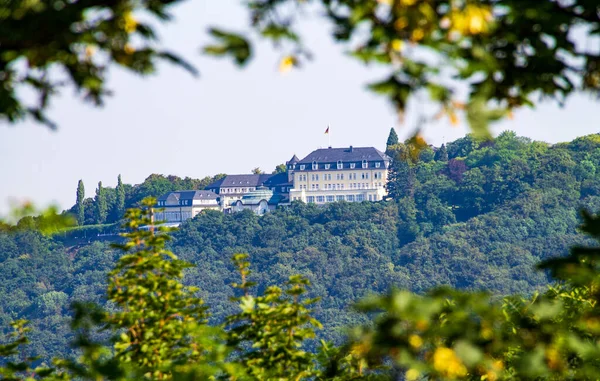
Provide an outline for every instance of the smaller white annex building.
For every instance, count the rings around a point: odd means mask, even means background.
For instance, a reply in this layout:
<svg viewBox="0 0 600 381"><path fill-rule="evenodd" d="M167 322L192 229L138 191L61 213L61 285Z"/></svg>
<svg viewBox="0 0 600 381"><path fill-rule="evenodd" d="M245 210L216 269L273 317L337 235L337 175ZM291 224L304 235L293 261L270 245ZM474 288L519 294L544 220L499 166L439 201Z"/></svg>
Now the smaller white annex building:
<svg viewBox="0 0 600 381"><path fill-rule="evenodd" d="M155 221L170 224L178 224L188 219L191 219L204 210L220 210L218 195L211 191L199 190L192 190L190 191L176 191L168 193L158 198L154 216Z"/></svg>

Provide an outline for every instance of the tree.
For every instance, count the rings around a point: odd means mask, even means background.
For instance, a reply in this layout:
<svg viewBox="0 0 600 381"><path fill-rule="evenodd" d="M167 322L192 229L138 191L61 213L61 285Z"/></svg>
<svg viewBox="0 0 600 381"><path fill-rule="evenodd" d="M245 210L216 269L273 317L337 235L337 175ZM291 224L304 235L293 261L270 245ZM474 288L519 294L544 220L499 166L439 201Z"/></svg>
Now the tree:
<svg viewBox="0 0 600 381"><path fill-rule="evenodd" d="M257 168L252 169L252 173L256 175L264 174L264 170L263 172L259 167L255 167Z"/></svg>
<svg viewBox="0 0 600 381"><path fill-rule="evenodd" d="M100 181L96 190L96 195L94 200L96 208L96 224L102 224L106 222L107 215L108 213L108 209L105 191L102 186L102 182Z"/></svg>
<svg viewBox="0 0 600 381"><path fill-rule="evenodd" d="M573 30L581 31L582 39L592 39L600 24L595 1L480 0L475 2L447 0L361 0L343 3L322 0L318 2L324 9L325 18L336 41L349 47L353 57L366 63L377 62L389 71L383 79L369 85L371 90L386 97L399 112L403 112L412 95L426 91L452 123L456 123L458 113L463 113L476 135L489 137L488 124L511 113L516 108L534 105L534 93L561 101L577 91L596 93L600 90L600 67L597 55L573 42ZM0 34L3 38L0 64L1 116L13 123L27 114L43 122L48 122L44 113L60 84L48 78L49 67L54 66L65 69L73 86L97 104L101 104L107 92L105 86L106 68L115 63L140 74L152 73L156 60L163 58L190 68L170 53L158 50L151 43L156 37L151 27L135 19L132 14L149 12L151 19L168 20L167 9L179 0L139 2L130 0L82 2L67 2L55 0L49 2L5 1L0 9ZM254 35L271 41L285 51L279 65L281 72L302 64L311 56L296 28L299 14L311 14L313 3L293 0L267 1L254 0L247 3ZM211 27L210 33L216 42L204 48L206 54L231 57L239 66L246 65L253 56L253 44L246 36ZM19 91L24 86L30 86L40 94L40 104L31 108L26 107ZM279 17L291 6L298 6L298 11L286 17ZM26 61L24 75L18 75L18 62ZM458 98L464 85L468 84L466 96ZM448 74L454 75L459 81L446 81ZM420 53L425 50L432 54L427 59ZM143 44L137 49L132 47L132 41ZM550 40L552 44L533 42ZM405 49L409 44L416 49Z"/></svg>
<svg viewBox="0 0 600 381"><path fill-rule="evenodd" d="M434 159L437 161L447 162L449 157L448 158L448 153L445 144L442 144L441 146L435 153Z"/></svg>
<svg viewBox="0 0 600 381"><path fill-rule="evenodd" d="M287 171L287 166L284 164L278 164L275 169L272 173L273 174L286 173Z"/></svg>
<svg viewBox="0 0 600 381"><path fill-rule="evenodd" d="M414 194L416 180L414 167L411 160L407 145L401 144L396 144L396 145L388 147L388 154L391 158L391 163L388 169L388 177L386 187L388 193L388 197L397 200L406 196L412 197Z"/></svg>
<svg viewBox="0 0 600 381"><path fill-rule="evenodd" d="M419 227L416 219L417 211L414 198L409 196L404 196L398 200L398 230L397 234L399 240L402 245L409 243L415 240L419 233Z"/></svg>
<svg viewBox="0 0 600 381"><path fill-rule="evenodd" d="M84 207L85 193L84 185L82 180L79 180L78 184L77 193L77 199L76 203L77 211L77 221L79 226L83 226L85 222L85 211Z"/></svg>
<svg viewBox="0 0 600 381"><path fill-rule="evenodd" d="M115 196L116 194L115 203L115 210L116 214L115 218L118 219L122 218L125 211L125 188L122 182L121 176L119 173L118 178L118 183L115 189Z"/></svg>
<svg viewBox="0 0 600 381"><path fill-rule="evenodd" d="M157 48L152 23L146 23L136 19L133 14L144 13L150 15L150 20L168 20L168 8L180 0L141 2L126 0L118 1L66 2L55 0L40 2L17 0L0 4L0 107L0 120L6 120L11 123L29 117L54 128L55 124L48 119L46 111L59 89L66 83L82 94L82 98L98 106L102 105L109 91L105 83L109 68L113 63L137 74L147 75L154 72L157 61L164 60L178 64L195 74L194 69L172 53ZM21 93L24 87L37 93L40 102L31 107L26 104ZM51 78L51 68L61 69L68 76L57 81Z"/></svg>
<svg viewBox="0 0 600 381"><path fill-rule="evenodd" d="M388 147L398 144L399 142L398 136L394 128L392 127L390 130L390 131L386 144L386 152Z"/></svg>
<svg viewBox="0 0 600 381"><path fill-rule="evenodd" d="M184 270L193 266L179 259L171 252L165 249L166 242L170 239L168 231L153 226L152 209L157 199L149 198L142 201L141 209L129 209L126 214L128 232L122 235L128 242L116 245L123 253L114 269L109 273L108 300L116 305L116 311L109 313L106 319L107 324L114 332L119 334L115 344L115 355L122 363L132 363L140 369L142 374L150 374L154 380L170 376L169 365L198 362L204 353L195 341L195 336L198 326L206 322L206 308L202 300L193 295L199 290L194 287L185 287L181 282ZM150 229L142 230L140 226L150 226Z"/></svg>

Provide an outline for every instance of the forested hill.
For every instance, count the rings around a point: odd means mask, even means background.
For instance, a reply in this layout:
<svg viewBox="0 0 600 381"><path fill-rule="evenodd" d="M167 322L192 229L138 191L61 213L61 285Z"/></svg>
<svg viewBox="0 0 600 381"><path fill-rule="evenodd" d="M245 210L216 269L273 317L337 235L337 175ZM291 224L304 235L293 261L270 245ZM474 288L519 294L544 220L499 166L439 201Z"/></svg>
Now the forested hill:
<svg viewBox="0 0 600 381"><path fill-rule="evenodd" d="M564 144L550 145L503 133L494 142L479 143L467 136L436 150L427 147L419 153L419 160L414 161L404 154L411 149L403 144L391 144L387 151L395 157L391 189L395 199L377 203L335 203L323 206L296 203L261 217L247 211L230 215L209 211L182 225L169 247L181 257L197 265L186 274L186 282L199 286L202 296L211 307L212 318L218 320L234 308L227 298L234 293L229 284L238 281L229 258L236 252L249 252L258 289L284 282L290 274L306 274L313 284L310 293L321 298L315 314L324 324L321 337L339 339L344 327L363 319L347 307L368 292L381 292L392 286L422 291L437 285L449 285L461 288L489 290L499 295L515 293L528 294L548 283L548 277L534 268L539 259L565 254L570 246L585 239L577 231L579 207L600 210L600 135L586 136ZM67 318L71 301L90 299L101 302L106 271L112 266L116 255L105 242L93 242L85 246L67 247L60 237L49 239L29 230L0 234L0 324L5 328L12 319L25 318L33 320L32 353L47 357L68 349Z"/></svg>

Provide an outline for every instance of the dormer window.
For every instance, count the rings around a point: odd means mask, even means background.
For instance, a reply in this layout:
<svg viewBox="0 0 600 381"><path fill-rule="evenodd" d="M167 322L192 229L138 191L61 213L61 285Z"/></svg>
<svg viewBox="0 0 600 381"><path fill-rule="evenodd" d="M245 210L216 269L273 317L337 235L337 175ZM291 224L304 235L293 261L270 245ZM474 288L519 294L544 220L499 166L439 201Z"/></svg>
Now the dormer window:
<svg viewBox="0 0 600 381"><path fill-rule="evenodd" d="M300 170L304 170L305 169L305 165L300 165Z"/></svg>
<svg viewBox="0 0 600 381"><path fill-rule="evenodd" d="M354 169L355 167L355 163L350 163L350 169Z"/></svg>
<svg viewBox="0 0 600 381"><path fill-rule="evenodd" d="M363 160L362 163L362 168L364 169L368 168L368 164L367 160Z"/></svg>
<svg viewBox="0 0 600 381"><path fill-rule="evenodd" d="M376 162L375 164L375 168L380 168L380 162Z"/></svg>
<svg viewBox="0 0 600 381"><path fill-rule="evenodd" d="M316 161L313 161L312 166L312 170L316 170L318 169L318 165Z"/></svg>
<svg viewBox="0 0 600 381"><path fill-rule="evenodd" d="M326 170L330 169L330 164L325 164L325 168Z"/></svg>
<svg viewBox="0 0 600 381"><path fill-rule="evenodd" d="M343 169L343 164L341 160L337 161L337 169Z"/></svg>

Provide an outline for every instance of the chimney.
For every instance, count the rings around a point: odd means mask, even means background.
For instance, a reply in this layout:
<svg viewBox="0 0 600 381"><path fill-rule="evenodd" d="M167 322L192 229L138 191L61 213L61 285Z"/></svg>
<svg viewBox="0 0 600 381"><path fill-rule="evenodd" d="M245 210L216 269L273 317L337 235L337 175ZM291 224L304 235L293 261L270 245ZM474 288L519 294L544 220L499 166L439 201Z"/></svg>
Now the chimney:
<svg viewBox="0 0 600 381"><path fill-rule="evenodd" d="M353 152L353 146L350 146L349 148L350 152Z"/></svg>

